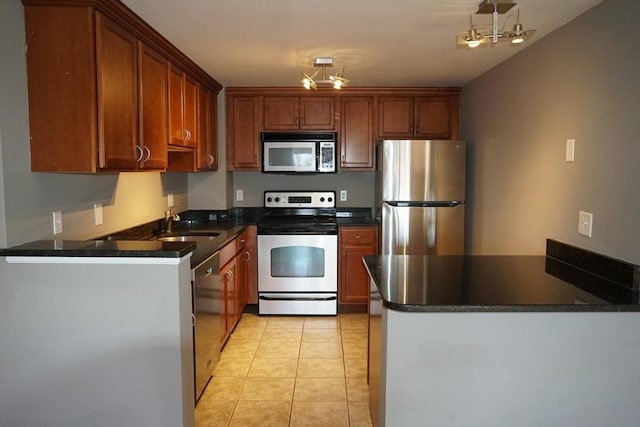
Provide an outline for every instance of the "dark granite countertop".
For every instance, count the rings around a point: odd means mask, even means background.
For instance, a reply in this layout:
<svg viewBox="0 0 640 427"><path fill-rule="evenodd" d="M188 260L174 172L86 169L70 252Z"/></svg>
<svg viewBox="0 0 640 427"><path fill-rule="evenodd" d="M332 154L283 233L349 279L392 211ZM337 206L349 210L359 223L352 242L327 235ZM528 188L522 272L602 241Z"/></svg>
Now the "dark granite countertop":
<svg viewBox="0 0 640 427"><path fill-rule="evenodd" d="M392 310L412 312L554 312L577 311L640 311L638 292L550 257L542 256L413 256L391 255L389 256L364 256L365 265L381 296L383 305Z"/></svg>
<svg viewBox="0 0 640 427"><path fill-rule="evenodd" d="M161 220L154 221L87 241L57 240L46 240L36 241L5 249L0 249L0 256L27 256L96 257L182 257L192 252L191 265L193 269L223 247L244 230L248 225L256 224L263 212L263 208L243 208L232 211L190 211L180 214L183 219L175 223L171 233L161 232L163 224ZM377 221L369 215L371 209L365 208L342 209L338 222L338 226L377 225ZM159 236L215 234L208 240L177 242L167 242L156 240Z"/></svg>
<svg viewBox="0 0 640 427"><path fill-rule="evenodd" d="M62 240L39 240L6 249L0 249L0 256L55 257L145 257L180 258L192 252L196 247L194 242L135 241L123 240L104 240L84 241Z"/></svg>
<svg viewBox="0 0 640 427"><path fill-rule="evenodd" d="M246 225L238 225L234 222L224 222L212 221L204 224L181 223L173 229L172 233L162 233L146 237L141 240L127 240L135 236L136 231L109 236L103 239L83 241L61 240L47 240L35 241L5 249L0 249L0 256L85 257L143 257L180 258L192 252L190 263L193 269L223 247L244 230ZM203 241L166 242L156 239L163 236L197 234L215 233L209 240Z"/></svg>

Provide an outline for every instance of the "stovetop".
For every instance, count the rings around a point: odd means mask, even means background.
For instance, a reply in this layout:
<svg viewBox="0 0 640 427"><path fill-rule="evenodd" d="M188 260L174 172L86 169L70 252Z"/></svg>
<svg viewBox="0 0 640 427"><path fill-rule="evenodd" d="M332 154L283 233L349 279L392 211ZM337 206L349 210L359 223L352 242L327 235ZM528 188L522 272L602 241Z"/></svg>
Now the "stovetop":
<svg viewBox="0 0 640 427"><path fill-rule="evenodd" d="M274 234L278 233L305 234L337 234L337 226L335 202L335 192L331 191L267 191L264 195L265 212L263 217L258 223L258 234Z"/></svg>

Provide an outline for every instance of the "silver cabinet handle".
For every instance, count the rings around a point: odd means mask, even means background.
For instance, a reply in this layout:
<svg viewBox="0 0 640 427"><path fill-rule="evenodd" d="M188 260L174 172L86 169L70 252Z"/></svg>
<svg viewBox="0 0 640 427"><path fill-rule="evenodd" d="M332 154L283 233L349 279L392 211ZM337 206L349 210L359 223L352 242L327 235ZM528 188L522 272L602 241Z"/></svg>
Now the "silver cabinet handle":
<svg viewBox="0 0 640 427"><path fill-rule="evenodd" d="M147 146L144 146L143 148L146 153L146 157L144 158L143 162L147 162L150 158L151 155L150 150Z"/></svg>
<svg viewBox="0 0 640 427"><path fill-rule="evenodd" d="M136 152L139 153L137 159L136 157L136 162L140 162L143 158L144 155L143 152L142 148L138 145L136 145L135 148L136 148Z"/></svg>
<svg viewBox="0 0 640 427"><path fill-rule="evenodd" d="M247 251L245 252L246 256L246 261L248 262L251 258L251 254Z"/></svg>
<svg viewBox="0 0 640 427"><path fill-rule="evenodd" d="M207 165L212 166L214 163L214 156L213 156L210 154L208 155L209 159L209 164Z"/></svg>

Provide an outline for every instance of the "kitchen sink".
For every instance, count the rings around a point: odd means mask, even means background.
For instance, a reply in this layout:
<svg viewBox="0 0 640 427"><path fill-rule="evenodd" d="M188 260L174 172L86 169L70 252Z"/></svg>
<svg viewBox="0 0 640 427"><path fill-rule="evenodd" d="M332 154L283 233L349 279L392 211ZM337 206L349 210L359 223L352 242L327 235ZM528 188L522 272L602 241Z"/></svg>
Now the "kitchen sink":
<svg viewBox="0 0 640 427"><path fill-rule="evenodd" d="M211 233L194 235L194 234L181 235L177 235L158 237L157 240L168 242L204 242L211 241L215 239L219 236L219 233L209 232Z"/></svg>

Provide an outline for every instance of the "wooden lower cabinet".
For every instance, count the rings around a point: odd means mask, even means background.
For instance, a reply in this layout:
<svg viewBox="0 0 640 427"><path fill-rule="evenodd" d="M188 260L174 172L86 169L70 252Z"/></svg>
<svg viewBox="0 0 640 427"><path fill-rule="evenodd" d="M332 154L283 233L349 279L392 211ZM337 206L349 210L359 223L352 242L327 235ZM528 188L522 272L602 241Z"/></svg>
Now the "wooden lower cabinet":
<svg viewBox="0 0 640 427"><path fill-rule="evenodd" d="M363 255L377 255L377 238L378 230L376 226L360 226L356 227L340 227L339 232L339 264L338 269L339 273L338 290L339 297L338 306L340 312L366 312L367 308L369 291L369 279L362 260Z"/></svg>
<svg viewBox="0 0 640 427"><path fill-rule="evenodd" d="M257 286L256 225L248 226L237 238L223 247L220 252L220 262L222 266L220 272L222 303L221 312L221 325L222 329L221 340L221 345L224 345L240 319L247 303L257 303Z"/></svg>
<svg viewBox="0 0 640 427"><path fill-rule="evenodd" d="M245 299L246 304L258 304L257 275L257 225L250 225L244 233L246 237L246 247L242 254L242 260L245 265L246 271L246 301Z"/></svg>
<svg viewBox="0 0 640 427"><path fill-rule="evenodd" d="M236 305L238 282L238 270L236 256L221 269L220 274L222 299L221 300L221 345L225 344L234 327L238 317Z"/></svg>

